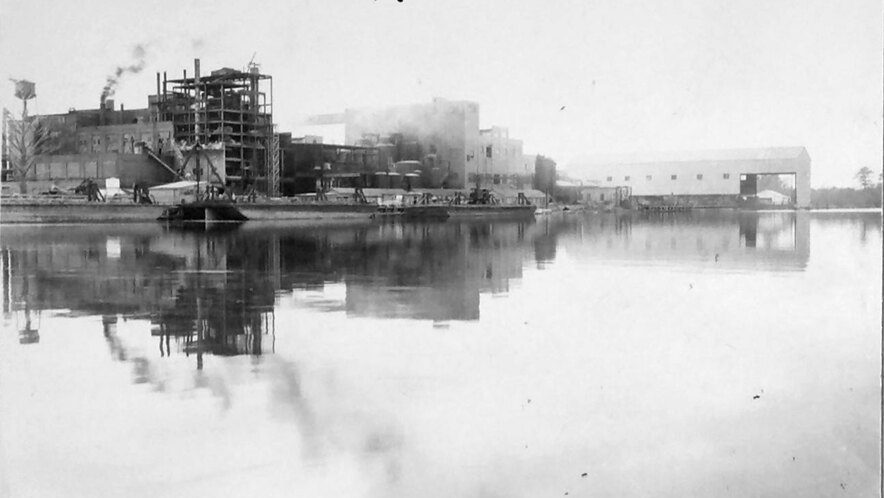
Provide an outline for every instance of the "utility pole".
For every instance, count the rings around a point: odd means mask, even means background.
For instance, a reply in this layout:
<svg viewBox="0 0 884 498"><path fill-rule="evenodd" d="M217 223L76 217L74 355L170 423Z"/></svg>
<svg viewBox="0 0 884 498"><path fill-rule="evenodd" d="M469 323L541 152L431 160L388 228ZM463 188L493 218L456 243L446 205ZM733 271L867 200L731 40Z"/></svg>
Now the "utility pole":
<svg viewBox="0 0 884 498"><path fill-rule="evenodd" d="M8 132L7 123L8 113L4 107L2 114L2 143L0 143L0 172L3 176L2 180L6 182L6 176L9 170L8 143Z"/></svg>
<svg viewBox="0 0 884 498"><path fill-rule="evenodd" d="M200 61L198 58L194 60L194 84L195 88L194 117L194 142L193 149L195 153L195 160L196 178L197 184L196 188L197 196L197 201L202 200L200 193L201 169L200 157L202 150L200 135L201 131L200 126L200 110L202 103L200 84Z"/></svg>

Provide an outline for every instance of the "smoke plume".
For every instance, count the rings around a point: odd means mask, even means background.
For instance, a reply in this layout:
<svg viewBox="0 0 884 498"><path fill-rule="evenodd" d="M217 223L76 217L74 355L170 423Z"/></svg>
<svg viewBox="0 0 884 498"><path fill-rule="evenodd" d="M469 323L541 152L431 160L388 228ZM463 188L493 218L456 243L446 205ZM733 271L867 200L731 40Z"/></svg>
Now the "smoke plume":
<svg viewBox="0 0 884 498"><path fill-rule="evenodd" d="M145 66L145 62L146 50L144 45L140 44L134 47L132 53L133 61L130 65L117 67L112 74L107 77L106 83L102 91L100 101L103 105L108 97L113 96L122 77L127 73L136 74L142 71Z"/></svg>

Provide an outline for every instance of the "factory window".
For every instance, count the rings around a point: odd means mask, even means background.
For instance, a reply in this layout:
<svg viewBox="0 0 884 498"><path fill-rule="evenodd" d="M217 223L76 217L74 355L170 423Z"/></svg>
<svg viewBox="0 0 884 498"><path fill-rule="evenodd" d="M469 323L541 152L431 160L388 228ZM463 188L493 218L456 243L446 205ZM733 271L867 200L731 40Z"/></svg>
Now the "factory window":
<svg viewBox="0 0 884 498"><path fill-rule="evenodd" d="M68 162L67 165L67 173L66 175L68 179L82 178L82 171L80 163L76 162Z"/></svg>
<svg viewBox="0 0 884 498"><path fill-rule="evenodd" d="M628 181L626 182L630 181L630 175L629 177L628 175L624 177L624 181Z"/></svg>
<svg viewBox="0 0 884 498"><path fill-rule="evenodd" d="M66 178L67 170L65 163L50 163L50 179L62 179Z"/></svg>
<svg viewBox="0 0 884 498"><path fill-rule="evenodd" d="M677 175L671 175L671 180L677 180Z"/></svg>
<svg viewBox="0 0 884 498"><path fill-rule="evenodd" d="M44 180L50 178L50 169L49 164L43 163L38 163L35 167L36 175L37 179Z"/></svg>
<svg viewBox="0 0 884 498"><path fill-rule="evenodd" d="M602 194L600 194L600 201L604 201L605 200L605 196L602 192Z"/></svg>
<svg viewBox="0 0 884 498"><path fill-rule="evenodd" d="M646 181L651 181L652 179L652 175L647 175L646 177Z"/></svg>
<svg viewBox="0 0 884 498"><path fill-rule="evenodd" d="M696 176L697 180L702 180L703 178L703 174L697 174Z"/></svg>
<svg viewBox="0 0 884 498"><path fill-rule="evenodd" d="M729 173L724 173L723 175L723 179L729 179L730 176Z"/></svg>
<svg viewBox="0 0 884 498"><path fill-rule="evenodd" d="M609 182L613 181L613 177L612 176L608 176L607 178L607 182L608 180Z"/></svg>
<svg viewBox="0 0 884 498"><path fill-rule="evenodd" d="M102 162L102 167L100 172L100 176L106 177L110 177L117 176L117 166L115 160L106 160Z"/></svg>

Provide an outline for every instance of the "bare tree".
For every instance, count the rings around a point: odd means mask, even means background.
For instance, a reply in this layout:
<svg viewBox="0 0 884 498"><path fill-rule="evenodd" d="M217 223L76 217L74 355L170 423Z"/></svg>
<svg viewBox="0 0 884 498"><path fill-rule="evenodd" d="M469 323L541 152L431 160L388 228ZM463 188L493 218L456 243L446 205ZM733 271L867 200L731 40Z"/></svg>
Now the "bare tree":
<svg viewBox="0 0 884 498"><path fill-rule="evenodd" d="M863 189L871 188L872 184L873 171L869 168L865 166L859 169L855 175L855 179L859 182Z"/></svg>
<svg viewBox="0 0 884 498"><path fill-rule="evenodd" d="M19 183L20 193L27 194L27 178L35 166L37 155L47 152L50 138L48 131L42 124L40 119L36 117L28 117L24 112L21 119L14 119L9 111L4 109L5 116L8 128L8 151L10 163L15 177Z"/></svg>

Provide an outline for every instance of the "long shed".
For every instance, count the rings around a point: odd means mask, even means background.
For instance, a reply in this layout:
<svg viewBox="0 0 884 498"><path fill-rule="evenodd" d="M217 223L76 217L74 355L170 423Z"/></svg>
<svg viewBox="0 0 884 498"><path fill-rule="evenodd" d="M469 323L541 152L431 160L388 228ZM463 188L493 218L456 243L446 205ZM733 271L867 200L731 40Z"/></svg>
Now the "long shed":
<svg viewBox="0 0 884 498"><path fill-rule="evenodd" d="M811 160L805 146L779 147L640 154L625 156L593 156L570 162L567 169L580 172L601 186L631 186L633 196L757 196L757 177L762 175L783 174L794 176L795 204L799 207L810 207L810 195Z"/></svg>

